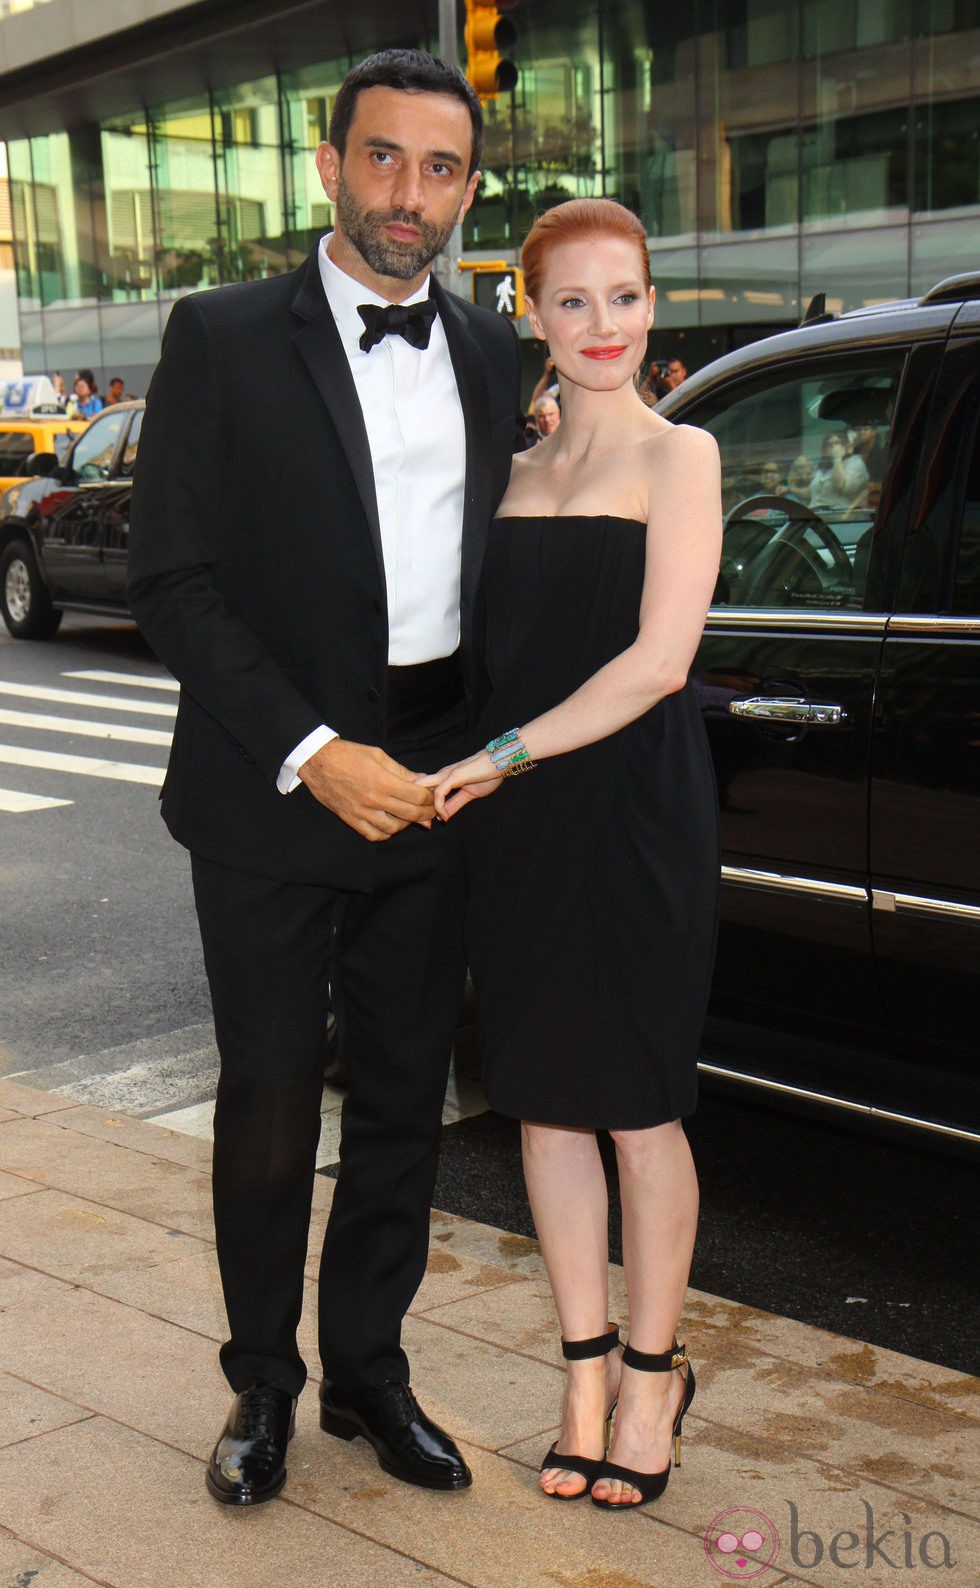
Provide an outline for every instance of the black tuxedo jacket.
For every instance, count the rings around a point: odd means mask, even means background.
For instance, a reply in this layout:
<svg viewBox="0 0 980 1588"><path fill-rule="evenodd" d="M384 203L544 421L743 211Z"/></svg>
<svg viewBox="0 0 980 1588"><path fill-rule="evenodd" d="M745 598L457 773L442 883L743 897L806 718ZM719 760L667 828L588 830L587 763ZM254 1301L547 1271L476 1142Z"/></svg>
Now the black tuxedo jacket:
<svg viewBox="0 0 980 1588"><path fill-rule="evenodd" d="M378 510L367 436L350 369L322 287L316 249L296 273L192 295L174 304L148 397L140 440L131 512L129 599L149 643L181 684L175 735L162 797L164 818L176 839L204 857L265 875L347 889L370 887L370 844L313 799L304 786L283 797L274 786L285 756L321 722L356 742L385 744L387 607ZM508 321L443 292L434 280L431 288L446 334L465 418L466 459L461 581L461 650L468 704L474 714L481 697L481 641L475 616L477 587L489 523L507 483L519 432L519 344Z"/></svg>

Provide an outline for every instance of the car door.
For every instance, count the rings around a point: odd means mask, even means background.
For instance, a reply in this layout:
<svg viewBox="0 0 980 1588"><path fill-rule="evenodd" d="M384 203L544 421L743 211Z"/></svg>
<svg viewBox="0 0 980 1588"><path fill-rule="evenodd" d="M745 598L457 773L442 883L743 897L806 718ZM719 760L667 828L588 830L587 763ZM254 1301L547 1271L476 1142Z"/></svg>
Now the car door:
<svg viewBox="0 0 980 1588"><path fill-rule="evenodd" d="M901 575L897 611L888 624L874 722L871 797L871 871L874 946L884 1000L903 1058L917 1067L924 1116L934 1118L952 1087L963 1098L963 1075L976 1079L980 998L980 486L980 303L963 306L954 324L933 399ZM970 1115L969 1088L961 1111L945 1105L946 1118ZM975 1125L980 1089L975 1087L972 1118Z"/></svg>
<svg viewBox="0 0 980 1588"><path fill-rule="evenodd" d="M94 601L107 599L108 589L103 551L103 518L107 488L132 411L108 412L96 417L78 439L65 461L66 478L54 482L39 504L45 573L55 597Z"/></svg>
<svg viewBox="0 0 980 1588"><path fill-rule="evenodd" d="M109 598L115 602L125 602L128 564L128 547L133 474L144 409L133 410L123 448L117 455L111 488L106 489L103 507L103 539L106 581Z"/></svg>
<svg viewBox="0 0 980 1588"><path fill-rule="evenodd" d="M912 383L906 342L854 350L839 345L738 375L669 414L712 431L721 451L725 526L720 578L695 667L719 785L723 865L721 925L708 1035L710 1054L741 1053L737 1067L798 1084L805 1072L805 1055L815 1043L858 1049L880 1045L886 1025L872 960L868 874L868 788L872 711L895 562L906 506L900 490L886 485L896 436L904 433L938 362L939 342L918 351ZM861 431L873 432L882 480L850 464L835 502L831 454L853 456ZM855 1096L860 1084L845 1074L831 1088L839 1094ZM816 1075L815 1090L827 1090L827 1075ZM819 509L808 503L820 483Z"/></svg>

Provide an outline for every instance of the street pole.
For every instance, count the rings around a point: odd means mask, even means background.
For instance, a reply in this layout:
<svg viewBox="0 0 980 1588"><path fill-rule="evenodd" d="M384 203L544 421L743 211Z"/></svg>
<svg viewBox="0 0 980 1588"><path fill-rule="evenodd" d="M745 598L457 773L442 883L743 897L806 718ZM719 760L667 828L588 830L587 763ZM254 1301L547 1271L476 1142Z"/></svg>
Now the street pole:
<svg viewBox="0 0 980 1588"><path fill-rule="evenodd" d="M439 0L439 54L442 59L458 65L458 0ZM448 244L441 257L440 275L448 289L458 294L462 293L463 273L457 267L463 251L463 237L462 226L458 225L454 230Z"/></svg>

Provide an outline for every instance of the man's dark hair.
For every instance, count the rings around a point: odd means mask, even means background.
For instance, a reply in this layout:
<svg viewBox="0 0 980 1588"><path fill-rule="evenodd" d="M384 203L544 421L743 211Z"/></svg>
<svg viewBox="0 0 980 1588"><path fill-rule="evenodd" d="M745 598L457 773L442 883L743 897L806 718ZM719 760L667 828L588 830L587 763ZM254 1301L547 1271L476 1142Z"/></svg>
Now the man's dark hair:
<svg viewBox="0 0 980 1588"><path fill-rule="evenodd" d="M449 94L463 102L469 111L472 125L472 147L468 176L478 169L483 156L484 138L483 111L478 97L458 66L420 50L391 48L373 54L353 68L346 76L334 102L329 127L329 140L343 157L358 95L369 87L382 86L408 91L419 91Z"/></svg>
<svg viewBox="0 0 980 1588"><path fill-rule="evenodd" d="M124 385L125 383L123 377L116 375L111 377L108 383L110 386L117 383Z"/></svg>
<svg viewBox="0 0 980 1588"><path fill-rule="evenodd" d="M97 389L94 376L92 369L82 368L76 372L76 380L80 378L88 385L93 392Z"/></svg>

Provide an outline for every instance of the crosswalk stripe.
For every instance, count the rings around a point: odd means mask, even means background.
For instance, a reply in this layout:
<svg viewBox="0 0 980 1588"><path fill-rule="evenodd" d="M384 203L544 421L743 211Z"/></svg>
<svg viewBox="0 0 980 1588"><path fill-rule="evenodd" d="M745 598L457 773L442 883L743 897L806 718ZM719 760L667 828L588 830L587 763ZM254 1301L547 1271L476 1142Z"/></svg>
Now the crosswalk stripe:
<svg viewBox="0 0 980 1588"><path fill-rule="evenodd" d="M69 806L73 804L71 800L37 796L12 790L0 789L0 811L12 813L25 813L62 806Z"/></svg>
<svg viewBox="0 0 980 1588"><path fill-rule="evenodd" d="M144 701L45 686L0 682L0 695L19 697L117 711L129 711L139 714L149 714L173 718L176 714L176 706L166 702Z"/></svg>
<svg viewBox="0 0 980 1588"><path fill-rule="evenodd" d="M90 758L0 744L0 763L27 767L159 786L163 782L164 772L162 768L143 765Z"/></svg>
<svg viewBox="0 0 980 1588"><path fill-rule="evenodd" d="M61 676L93 682L130 685L144 688L177 692L180 687L176 680L148 677L144 675L101 670L64 671Z"/></svg>
<svg viewBox="0 0 980 1588"><path fill-rule="evenodd" d="M168 730L158 730L130 725L123 725L12 710L0 708L0 724L32 730L53 731L87 737L94 737L114 741L169 746L173 735Z"/></svg>

